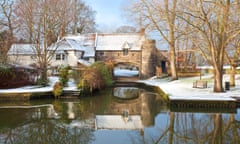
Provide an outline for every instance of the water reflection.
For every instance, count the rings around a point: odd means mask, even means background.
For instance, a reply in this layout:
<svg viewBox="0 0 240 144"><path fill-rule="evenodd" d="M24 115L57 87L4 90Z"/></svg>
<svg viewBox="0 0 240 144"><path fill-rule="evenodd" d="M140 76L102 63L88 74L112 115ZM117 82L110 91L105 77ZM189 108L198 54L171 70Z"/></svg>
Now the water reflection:
<svg viewBox="0 0 240 144"><path fill-rule="evenodd" d="M133 99L139 97L140 93L140 89L135 87L115 87L113 90L113 96L114 96L121 99Z"/></svg>
<svg viewBox="0 0 240 144"><path fill-rule="evenodd" d="M139 89L133 91L138 91L139 95L133 99L115 99L113 89L109 89L100 93L95 96L71 100L50 100L32 101L28 103L18 104L22 106L14 106L14 104L0 103L0 110L1 115L0 124L0 143L40 143L57 144L66 143L70 144L87 143L99 144L104 143L145 143L149 144L156 143L160 144L165 143L173 144L178 143L199 143L203 144L208 143L215 143L219 144L232 143L240 143L240 110L234 110L235 113L219 112L209 110L208 112L197 112L184 110L183 112L177 111L174 112L170 110L159 95L145 90ZM98 120L102 120L101 127L96 125ZM129 118L125 122L124 118Z"/></svg>
<svg viewBox="0 0 240 144"><path fill-rule="evenodd" d="M177 113L169 112L167 117L163 114L159 114L156 118L156 122L154 127L150 128L149 127L147 131L151 133L146 141L152 141L155 143L205 143L223 144L232 143L239 143L240 141L239 135L240 135L239 115L229 114L225 114L217 113L213 114L205 113L198 114L194 113ZM163 124L162 122L166 122Z"/></svg>

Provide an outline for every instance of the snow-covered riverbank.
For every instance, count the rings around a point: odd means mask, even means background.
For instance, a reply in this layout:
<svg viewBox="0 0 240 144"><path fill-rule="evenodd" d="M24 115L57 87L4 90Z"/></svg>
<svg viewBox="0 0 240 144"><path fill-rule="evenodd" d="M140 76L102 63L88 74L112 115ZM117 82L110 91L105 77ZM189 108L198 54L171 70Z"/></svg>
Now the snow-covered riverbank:
<svg viewBox="0 0 240 144"><path fill-rule="evenodd" d="M142 82L149 85L152 85L160 87L169 97L170 100L194 100L225 101L234 101L236 100L232 97L239 97L240 99L240 75L236 75L236 85L235 87L231 87L230 90L222 93L214 93L213 90L213 83L212 81L208 81L208 87L203 89L193 88L192 86L194 81L199 80L199 77L183 78L178 79L180 80L173 81L169 81L169 78L156 79L154 78L149 79L145 80L141 80L138 82ZM56 81L58 81L58 77L50 77L50 82L49 86L45 87L33 86L19 88L11 89L0 89L0 94L23 93L25 93L52 92L53 86ZM63 89L70 90L75 90L77 89L76 85L73 80L70 80L67 87ZM202 77L202 79L212 79L212 75L207 75ZM229 76L225 74L224 78L224 82L229 80Z"/></svg>
<svg viewBox="0 0 240 144"><path fill-rule="evenodd" d="M169 97L170 100L195 100L224 101L234 101L236 100L232 97L240 97L240 84L239 75L237 75L236 78L236 85L235 87L231 87L230 90L222 93L214 93L213 90L213 81L208 82L208 87L203 89L195 88L193 88L193 82L200 79L198 78L200 77L183 78L179 78L181 79L175 81L171 81L170 82L168 78L160 79L156 79L154 78L146 80L140 81L145 83L145 84L157 86L161 88ZM212 79L213 75L207 75L202 77L202 79ZM229 75L224 75L223 81L229 81Z"/></svg>
<svg viewBox="0 0 240 144"><path fill-rule="evenodd" d="M0 89L0 94L3 93L25 93L29 92L29 93L46 92L52 92L53 88L53 86L55 83L55 82L59 81L58 78L59 77L49 77L49 86L42 87L40 86L29 86L17 88L9 89ZM68 87L64 88L64 89L69 90L73 90L77 89L76 85L72 79L70 79L68 83Z"/></svg>

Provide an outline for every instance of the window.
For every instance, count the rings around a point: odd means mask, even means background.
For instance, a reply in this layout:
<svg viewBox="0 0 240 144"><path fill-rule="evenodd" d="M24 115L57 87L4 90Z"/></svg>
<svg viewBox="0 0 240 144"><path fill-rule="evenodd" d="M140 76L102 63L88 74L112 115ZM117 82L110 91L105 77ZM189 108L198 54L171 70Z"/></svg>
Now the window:
<svg viewBox="0 0 240 144"><path fill-rule="evenodd" d="M56 60L65 60L65 55L63 54L56 54Z"/></svg>
<svg viewBox="0 0 240 144"><path fill-rule="evenodd" d="M104 52L99 52L99 56L104 56Z"/></svg>
<svg viewBox="0 0 240 144"><path fill-rule="evenodd" d="M128 55L128 49L123 49L123 55L126 55L124 56Z"/></svg>
<svg viewBox="0 0 240 144"><path fill-rule="evenodd" d="M56 54L56 60L61 60L61 54Z"/></svg>
<svg viewBox="0 0 240 144"><path fill-rule="evenodd" d="M65 60L65 54L60 55L62 56L62 60Z"/></svg>

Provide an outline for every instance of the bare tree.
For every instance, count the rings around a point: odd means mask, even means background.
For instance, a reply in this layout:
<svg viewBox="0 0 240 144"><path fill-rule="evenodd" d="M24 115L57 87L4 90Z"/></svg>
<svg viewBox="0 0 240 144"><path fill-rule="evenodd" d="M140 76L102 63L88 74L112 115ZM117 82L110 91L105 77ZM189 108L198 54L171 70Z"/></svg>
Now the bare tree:
<svg viewBox="0 0 240 144"><path fill-rule="evenodd" d="M0 64L6 64L7 62L8 56L7 58L7 53L10 47L14 40L14 29L13 18L14 16L13 11L13 7L14 1L10 0L4 0L0 2Z"/></svg>
<svg viewBox="0 0 240 144"><path fill-rule="evenodd" d="M170 61L170 66L171 70L172 80L174 80L178 79L177 71L176 66L176 48L177 31L176 27L177 21L176 22L177 16L176 18L177 7L178 1L176 0L146 0L140 0L135 3L131 5L131 8L129 8L130 12L134 13L136 14L132 16L136 16L140 18L138 20L141 28L144 27L150 30L157 30L158 32L161 36L167 43L169 47Z"/></svg>
<svg viewBox="0 0 240 144"><path fill-rule="evenodd" d="M89 6L83 1L81 0L72 0L72 4L71 2L73 20L71 24L70 22L70 30L71 30L73 34L79 33L83 33L94 32L96 30L95 27L96 25L95 20L95 16L96 12Z"/></svg>
<svg viewBox="0 0 240 144"><path fill-rule="evenodd" d="M230 66L230 86L235 86L235 79L236 69L239 64L240 60L239 62L240 50L240 40L239 38L235 38L229 45L226 49L226 58Z"/></svg>
<svg viewBox="0 0 240 144"><path fill-rule="evenodd" d="M60 28L55 32L51 34L57 35L55 36L59 38L60 38L67 34L71 34L82 33L91 32L95 31L95 11L83 1L81 0L72 0L68 1L64 0L46 0L45 2L49 4L49 8L51 8L51 12L47 14L51 15L55 15L53 20L58 20L58 24L57 22L55 26L57 26ZM22 31L20 32L25 33L24 37L28 37L28 41L31 43L34 43L33 39L35 39L33 35L34 31L35 28L36 30L36 22L38 18L39 13L38 15L37 9L39 9L39 4L37 4L41 1L29 0L16 0L15 11L15 12L18 17L18 22L21 23L20 27Z"/></svg>
<svg viewBox="0 0 240 144"><path fill-rule="evenodd" d="M50 63L54 55L55 50L48 51L48 47L57 41L57 39L62 37L66 34L72 31L73 22L75 27L81 26L81 32L95 27L89 23L91 22L95 24L93 14L91 10L85 3L80 0L73 0L69 1L63 0L37 0L39 1L31 0L26 0L29 2L27 3L23 0L17 0L16 9L16 14L18 17L18 21L22 23L22 28L28 36L29 42L35 44L34 50L37 54L38 64L41 70L40 78L43 83L41 84L47 84L47 70ZM81 20L78 18L82 18Z"/></svg>
<svg viewBox="0 0 240 144"><path fill-rule="evenodd" d="M15 5L14 8L15 9L14 11L17 16L16 21L17 23L21 23L20 30L21 36L22 34L27 42L28 41L30 43L34 43L34 39L33 36L34 34L35 14L36 5L35 5L33 0L17 0ZM26 39L27 37L27 40Z"/></svg>
<svg viewBox="0 0 240 144"><path fill-rule="evenodd" d="M116 33L132 33L137 32L135 27L129 26L119 26L121 27L117 28Z"/></svg>
<svg viewBox="0 0 240 144"><path fill-rule="evenodd" d="M192 42L194 43L195 47L199 48L199 49L209 64L213 66L214 76L214 92L223 92L224 90L222 84L223 69L225 50L227 46L232 40L235 37L239 34L239 25L234 27L231 23L233 19L236 19L236 15L231 9L234 4L234 2L230 0L217 0L205 1L203 0L193 1L185 1L182 11L185 15L179 15L185 22L195 30L194 34L194 38Z"/></svg>
<svg viewBox="0 0 240 144"><path fill-rule="evenodd" d="M131 16L135 16L138 17L139 24L141 28L144 27L150 30L157 30L161 36L167 43L169 47L170 61L170 66L171 70L172 80L177 80L178 78L176 66L176 52L175 48L177 36L176 26L177 22L177 18L176 16L178 1L176 0L169 1L169 0L140 0L132 4L130 8L128 8L129 11L134 14Z"/></svg>

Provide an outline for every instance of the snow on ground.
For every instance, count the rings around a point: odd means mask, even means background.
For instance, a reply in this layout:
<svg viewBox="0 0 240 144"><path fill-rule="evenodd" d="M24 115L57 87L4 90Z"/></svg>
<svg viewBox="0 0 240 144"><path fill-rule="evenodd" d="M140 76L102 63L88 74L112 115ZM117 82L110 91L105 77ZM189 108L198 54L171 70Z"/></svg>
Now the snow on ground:
<svg viewBox="0 0 240 144"><path fill-rule="evenodd" d="M195 80L199 80L199 77L184 78L180 78L180 79L175 81L171 81L170 82L168 78L156 79L141 80L138 82L142 82L151 85L158 86L168 95L171 100L204 100L225 101L231 101L236 100L231 97L240 97L240 75L236 75L236 85L235 87L231 87L230 90L222 93L214 93L213 90L213 82L208 82L208 88L202 89L196 88L192 88L193 83ZM32 93L37 92L51 92L53 88L54 82L58 81L58 77L50 77L50 85L46 87L35 86L31 86L19 88L11 89L0 89L0 93L21 93L28 92ZM64 90L76 90L77 88L75 83L73 79L69 79L71 80L68 83L68 87L65 87ZM116 72L122 74L122 76L125 72L129 75L129 69L128 71L124 70L120 70ZM214 77L211 75L205 75L207 76L202 76L202 79L208 79ZM228 81L229 81L229 77L228 75L224 75L223 82ZM134 75L138 73L138 71L131 71Z"/></svg>
<svg viewBox="0 0 240 144"><path fill-rule="evenodd" d="M44 92L51 92L53 89L53 85L54 87L55 82L59 81L58 77L49 77L49 86L44 87L38 86L28 86L19 88L7 89L0 89L0 93L27 93ZM68 83L68 87L64 88L64 90L75 90L77 89L76 84L75 84L73 79L70 79Z"/></svg>
<svg viewBox="0 0 240 144"><path fill-rule="evenodd" d="M115 68L114 71L114 76L122 76L129 77L136 76L140 73L139 72L138 70L134 70L122 69Z"/></svg>
<svg viewBox="0 0 240 144"><path fill-rule="evenodd" d="M190 78L179 78L181 79L175 81L171 81L170 82L168 78L160 79L151 79L140 81L149 85L152 85L160 87L165 93L169 95L170 100L200 100L227 101L231 101L236 100L231 97L240 97L240 84L239 80L236 80L236 86L230 88L230 91L228 91L221 93L214 93L213 90L213 82L208 82L208 88L201 89L197 88L192 88L193 84L194 81L199 80L199 77L192 77ZM228 75L224 75L223 80L223 82L228 81L229 81L229 77ZM208 79L214 77L211 75L207 75L202 77L202 79ZM238 75L237 78L239 77Z"/></svg>

